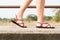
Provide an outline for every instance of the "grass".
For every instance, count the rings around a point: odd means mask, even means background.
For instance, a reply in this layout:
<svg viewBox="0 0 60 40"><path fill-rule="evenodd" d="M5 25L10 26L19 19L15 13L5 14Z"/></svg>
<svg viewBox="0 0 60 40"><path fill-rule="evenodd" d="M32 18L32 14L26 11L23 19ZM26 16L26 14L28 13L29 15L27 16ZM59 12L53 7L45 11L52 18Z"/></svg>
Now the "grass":
<svg viewBox="0 0 60 40"><path fill-rule="evenodd" d="M37 23L36 21L30 21L32 22L24 21L25 25L31 26L35 26ZM48 21L44 21L48 23L52 26L60 26L60 22Z"/></svg>
<svg viewBox="0 0 60 40"><path fill-rule="evenodd" d="M11 22L1 21L0 22L0 26L17 26ZM37 22L35 21L27 22L29 21L24 21L24 24L28 26L35 26ZM60 22L57 22L49 21L47 22L53 26L57 26L56 25L60 26Z"/></svg>
<svg viewBox="0 0 60 40"><path fill-rule="evenodd" d="M0 26L14 26L14 24L10 22L8 22L0 21Z"/></svg>

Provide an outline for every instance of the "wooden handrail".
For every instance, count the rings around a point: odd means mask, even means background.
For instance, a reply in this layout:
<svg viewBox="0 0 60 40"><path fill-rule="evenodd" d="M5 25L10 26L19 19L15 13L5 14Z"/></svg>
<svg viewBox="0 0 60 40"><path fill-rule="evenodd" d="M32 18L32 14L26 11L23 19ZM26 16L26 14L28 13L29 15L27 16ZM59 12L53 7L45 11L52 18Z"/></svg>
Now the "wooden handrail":
<svg viewBox="0 0 60 40"><path fill-rule="evenodd" d="M0 8L20 8L20 6L0 6ZM60 6L45 6L45 8L60 8ZM36 8L36 6L28 6L28 8Z"/></svg>

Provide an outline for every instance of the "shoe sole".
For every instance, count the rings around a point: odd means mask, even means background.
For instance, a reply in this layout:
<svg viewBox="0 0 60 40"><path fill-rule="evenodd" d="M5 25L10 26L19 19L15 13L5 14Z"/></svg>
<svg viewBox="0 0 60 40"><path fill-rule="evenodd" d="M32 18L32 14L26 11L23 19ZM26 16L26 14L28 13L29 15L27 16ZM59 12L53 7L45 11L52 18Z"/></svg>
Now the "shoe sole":
<svg viewBox="0 0 60 40"><path fill-rule="evenodd" d="M54 29L56 27L46 27L36 26L38 28L49 28Z"/></svg>
<svg viewBox="0 0 60 40"><path fill-rule="evenodd" d="M28 28L26 26L22 26L17 23L13 20L11 20L11 22L19 26L19 27L26 28Z"/></svg>

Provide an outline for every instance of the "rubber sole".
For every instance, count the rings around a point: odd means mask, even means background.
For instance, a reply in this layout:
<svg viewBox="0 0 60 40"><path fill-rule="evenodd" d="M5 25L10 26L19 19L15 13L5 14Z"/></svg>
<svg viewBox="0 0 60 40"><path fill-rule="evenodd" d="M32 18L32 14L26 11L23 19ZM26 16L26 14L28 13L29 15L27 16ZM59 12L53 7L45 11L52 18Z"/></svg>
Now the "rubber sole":
<svg viewBox="0 0 60 40"><path fill-rule="evenodd" d="M15 20L11 20L11 22L19 26L19 27L26 28L28 28L26 26L22 26L14 21Z"/></svg>
<svg viewBox="0 0 60 40"><path fill-rule="evenodd" d="M38 28L49 28L54 29L56 27L48 27L36 26Z"/></svg>

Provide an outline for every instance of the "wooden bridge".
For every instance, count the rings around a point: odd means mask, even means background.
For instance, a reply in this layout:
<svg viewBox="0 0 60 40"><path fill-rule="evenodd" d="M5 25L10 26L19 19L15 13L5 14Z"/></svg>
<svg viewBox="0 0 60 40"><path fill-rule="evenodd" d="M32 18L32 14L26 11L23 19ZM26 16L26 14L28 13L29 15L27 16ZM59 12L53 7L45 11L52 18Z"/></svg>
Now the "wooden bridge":
<svg viewBox="0 0 60 40"><path fill-rule="evenodd" d="M60 34L60 26L54 26L55 28L54 29L48 28L37 28L34 26L29 26L26 28L22 28L18 26L0 26L0 33L6 34L4 33L8 34L7 33L15 34L13 33L20 34Z"/></svg>
<svg viewBox="0 0 60 40"><path fill-rule="evenodd" d="M60 29L57 29L58 27L55 28L55 29L40 29L40 28L33 28L31 29L31 28L20 28L20 27L18 27L16 28L16 26L15 27L11 27L11 29L9 27L2 27L2 29L0 29L0 33L11 33L12 32L12 33L15 33L15 32L18 33L18 32L21 33L23 31L23 32L25 32L25 33L44 33L45 34L47 32L47 33L60 33ZM0 8L20 8L20 6L0 6ZM45 6L45 8L60 8L60 6ZM28 8L36 8L36 6L28 6ZM3 29L7 28L6 30ZM20 32L20 31L22 31ZM0 28L1 28L1 27ZM59 27L60 28L60 27ZM15 29L14 29L15 28ZM20 28L20 29L19 28ZM12 29L13 29L13 30ZM17 31L17 32L16 31Z"/></svg>
<svg viewBox="0 0 60 40"><path fill-rule="evenodd" d="M60 26L56 26L55 29L48 29L46 28L47 29L41 28L37 28L34 26L28 26L28 28L22 28L18 26L0 26L0 40L60 40Z"/></svg>
<svg viewBox="0 0 60 40"><path fill-rule="evenodd" d="M54 25L55 29L50 29L44 28L46 29L42 28L37 28L34 26L28 26L28 28L23 28L16 26L0 26L0 40L60 40L60 26L55 26ZM0 6L0 8L20 8L20 6ZM45 6L45 8L60 8L60 6ZM28 6L28 8L36 8L36 6Z"/></svg>

